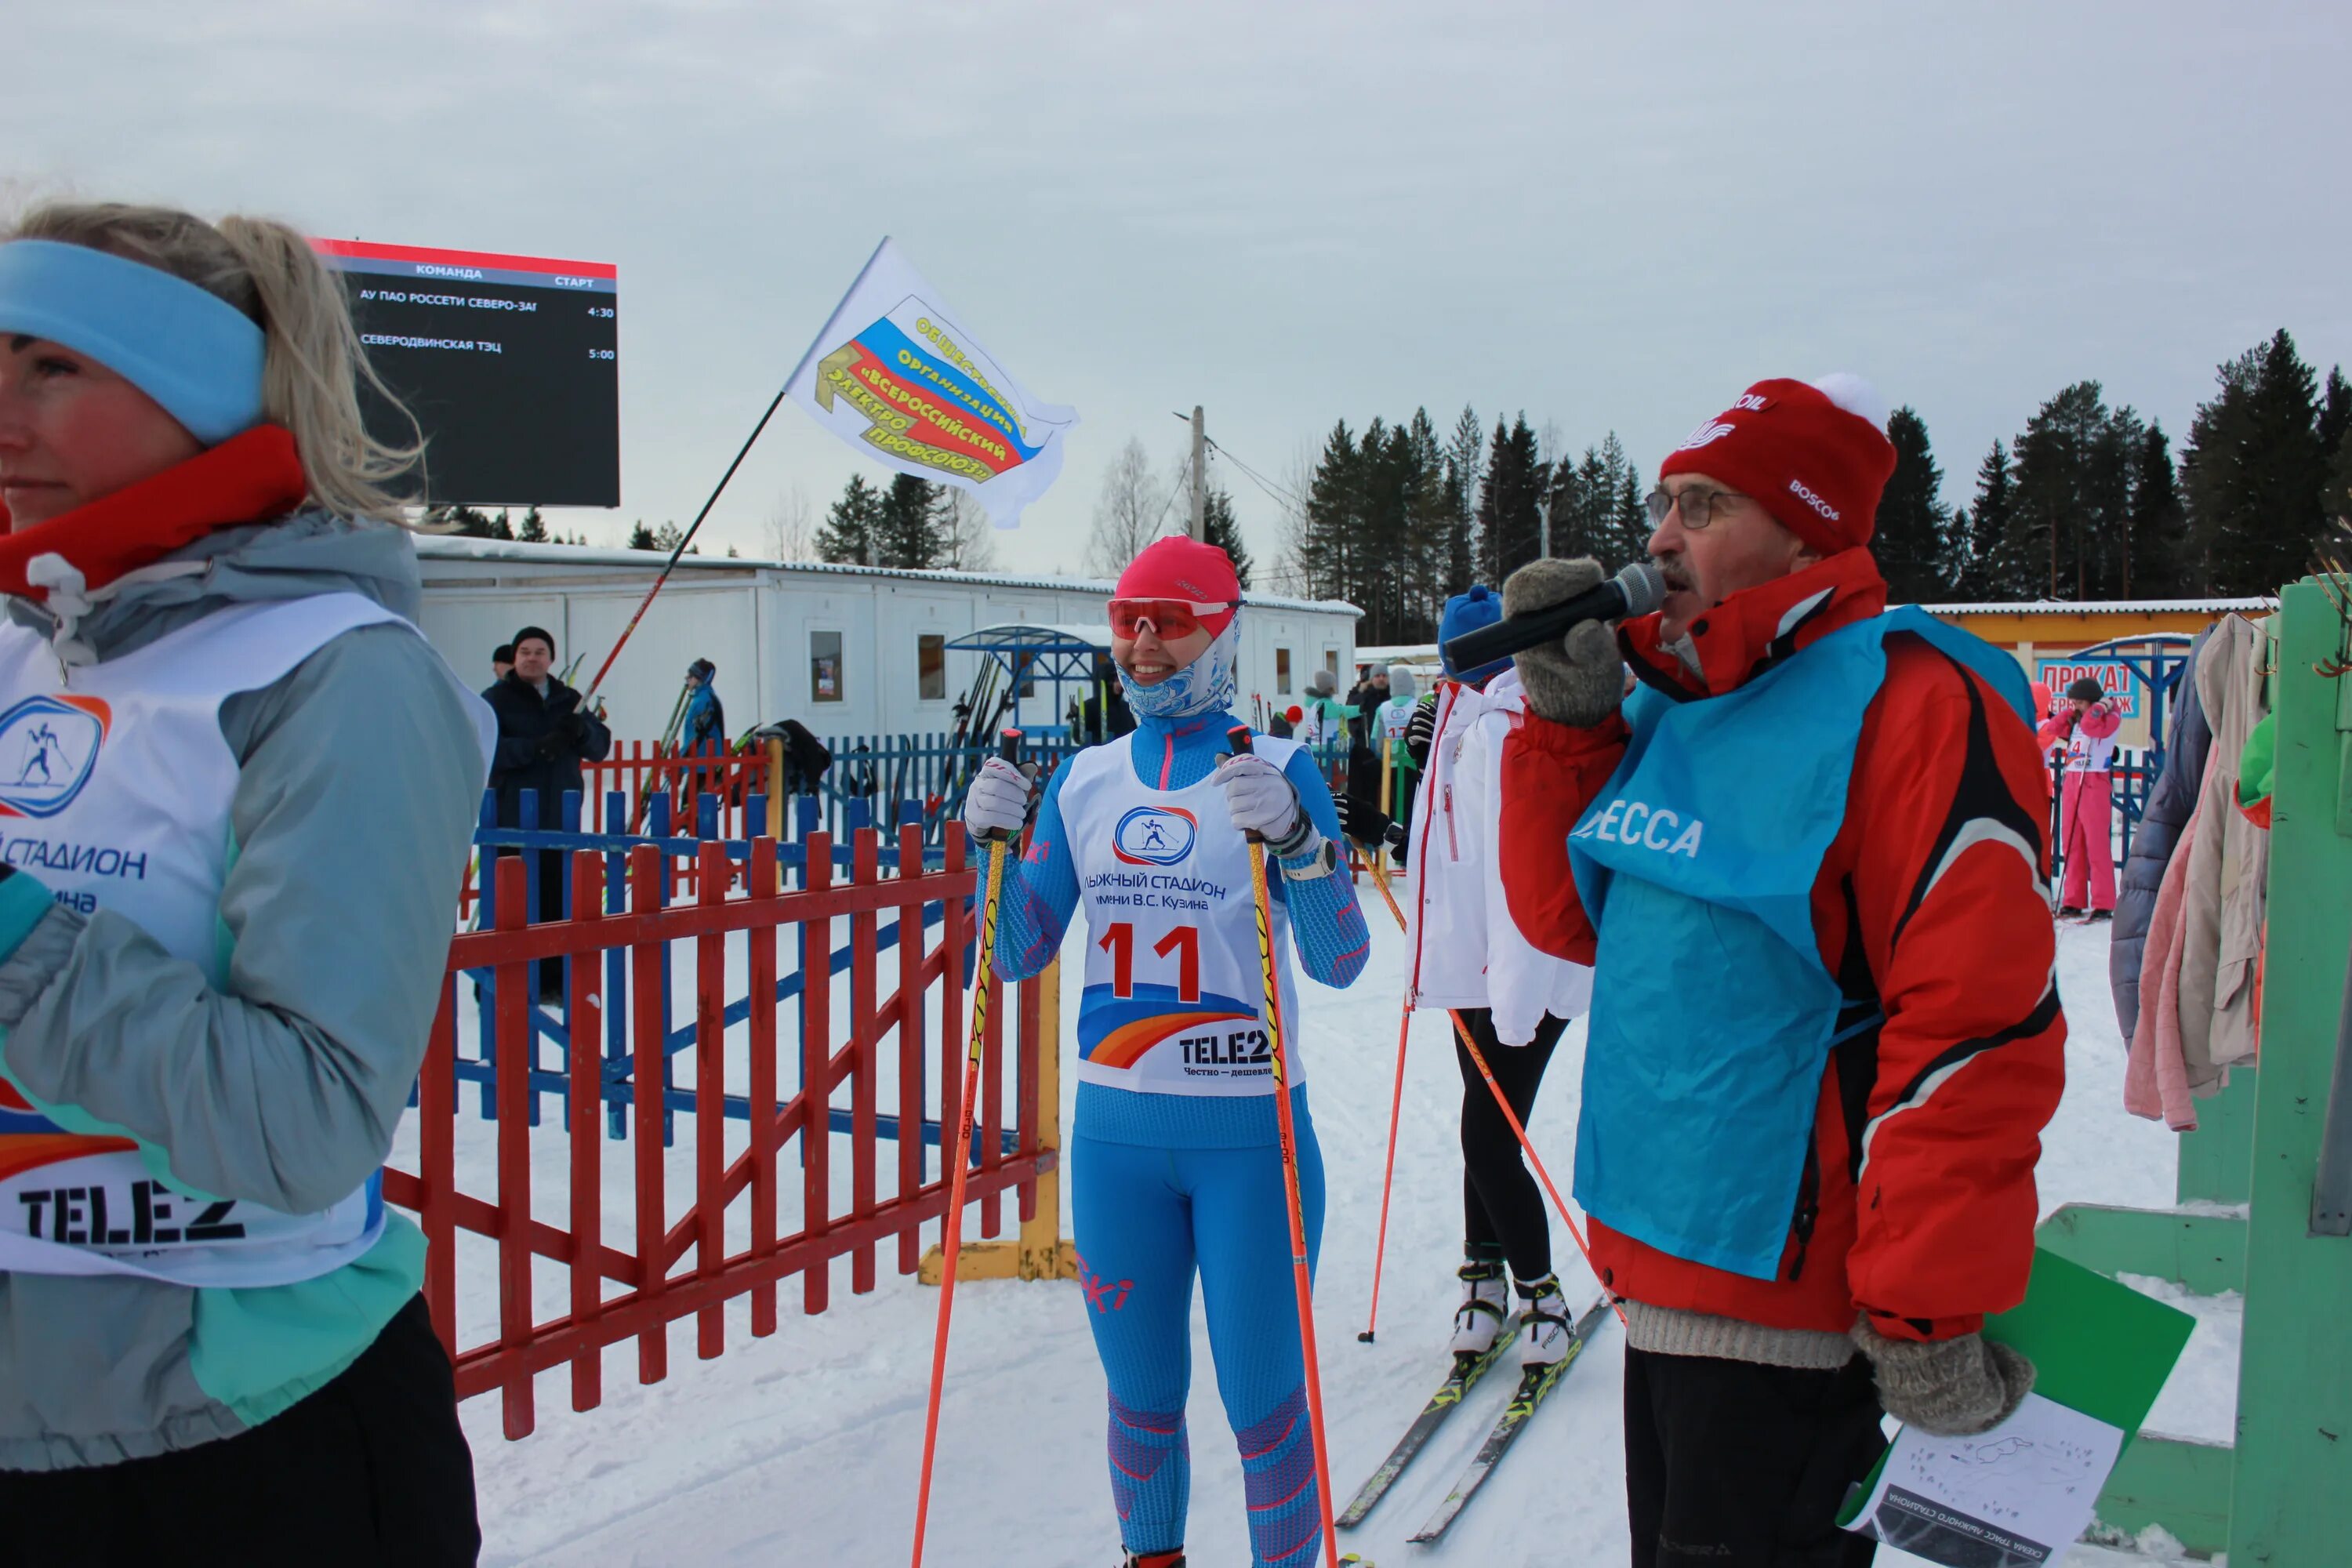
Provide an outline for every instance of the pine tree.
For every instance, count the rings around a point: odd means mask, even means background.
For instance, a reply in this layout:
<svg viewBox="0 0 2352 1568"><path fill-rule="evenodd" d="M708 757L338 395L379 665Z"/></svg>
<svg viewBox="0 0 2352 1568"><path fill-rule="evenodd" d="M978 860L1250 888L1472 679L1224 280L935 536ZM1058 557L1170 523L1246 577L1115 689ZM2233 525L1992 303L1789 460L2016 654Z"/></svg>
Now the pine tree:
<svg viewBox="0 0 2352 1568"><path fill-rule="evenodd" d="M1465 403L1445 451L1449 478L1454 492L1459 537L1453 548L1459 552L1462 581L1466 584L1474 574L1480 556L1477 537L1477 505L1484 468L1484 431L1473 409Z"/></svg>
<svg viewBox="0 0 2352 1568"><path fill-rule="evenodd" d="M2327 474L2315 374L2298 357L2292 337L2282 328L2270 341L2220 368L2218 395L2198 408L2181 463L2181 487L2189 520L2187 559L2204 591L2231 595L2269 594L2303 573L2322 530L2321 498Z"/></svg>
<svg viewBox="0 0 2352 1568"><path fill-rule="evenodd" d="M640 519L635 522L630 534L625 548L634 551L654 551L659 548L654 531Z"/></svg>
<svg viewBox="0 0 2352 1568"><path fill-rule="evenodd" d="M1964 553L1948 574L1958 598L1964 602L2002 601L2030 596L2022 565L2005 560L2004 548L2010 537L2014 489L2010 457L2005 445L1997 439L1979 466Z"/></svg>
<svg viewBox="0 0 2352 1568"><path fill-rule="evenodd" d="M2347 383L2339 365L2332 368L2321 391L2317 427L2326 458L2333 464L2340 450L2344 436L2352 426L2352 383Z"/></svg>
<svg viewBox="0 0 2352 1568"><path fill-rule="evenodd" d="M2179 494L2168 441L2158 422L2151 421L2143 432L2131 468L2130 536L2133 542L2133 575L2126 595L2149 597L2182 594L2188 587L2182 570L2186 516Z"/></svg>
<svg viewBox="0 0 2352 1568"><path fill-rule="evenodd" d="M1310 596L1338 597L1349 574L1356 525L1358 451L1356 442L1344 419L1338 421L1328 437L1309 482L1298 542L1299 563L1307 579L1306 591Z"/></svg>
<svg viewBox="0 0 2352 1568"><path fill-rule="evenodd" d="M852 473L839 500L833 505L817 531L814 547L818 559L828 563L869 565L874 550L878 546L883 497L860 473Z"/></svg>
<svg viewBox="0 0 2352 1568"><path fill-rule="evenodd" d="M934 488L930 482L912 475L898 474L882 495L877 523L877 564L887 567L921 570L934 567L943 552L936 524Z"/></svg>
<svg viewBox="0 0 2352 1568"><path fill-rule="evenodd" d="M1252 558L1244 542L1234 512L1231 495L1222 488L1213 488L1206 494L1203 504L1203 541L1223 550L1232 563L1240 586L1247 590L1252 584Z"/></svg>
<svg viewBox="0 0 2352 1568"><path fill-rule="evenodd" d="M1480 488L1477 516L1482 552L1481 569L1488 582L1499 584L1511 571L1538 556L1542 527L1536 502L1545 490L1549 475L1538 455L1536 436L1521 413L1508 428L1497 418Z"/></svg>
<svg viewBox="0 0 2352 1568"><path fill-rule="evenodd" d="M1941 597L1941 559L1947 514L1939 497L1942 470L1934 459L1927 428L1915 409L1907 405L1896 408L1889 416L1885 432L1895 451L1895 464L1878 501L1871 549L1887 585L1888 598L1894 603L1929 603Z"/></svg>
<svg viewBox="0 0 2352 1568"><path fill-rule="evenodd" d="M540 543L562 541L551 541L538 507L534 505L528 510L517 535L520 542Z"/></svg>
<svg viewBox="0 0 2352 1568"><path fill-rule="evenodd" d="M2109 418L2099 383L2085 380L2070 385L2042 404L2015 444L2014 496L2009 533L2002 544L2002 564L2019 586L2035 599L2081 599L2095 595L2087 573L2087 537L2095 537L2105 519L2093 483L2092 453Z"/></svg>

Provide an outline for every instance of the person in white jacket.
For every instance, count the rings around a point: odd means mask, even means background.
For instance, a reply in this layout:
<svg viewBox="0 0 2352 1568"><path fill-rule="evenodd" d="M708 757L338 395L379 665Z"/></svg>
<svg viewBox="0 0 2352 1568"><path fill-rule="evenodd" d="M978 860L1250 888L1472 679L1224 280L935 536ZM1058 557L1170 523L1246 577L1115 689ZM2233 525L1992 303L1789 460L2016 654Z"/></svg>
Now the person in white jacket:
<svg viewBox="0 0 2352 1568"><path fill-rule="evenodd" d="M1414 1008L1451 1011L1468 1033L1523 1126L1550 1057L1569 1021L1590 1005L1591 971L1537 951L1512 923L1495 869L1500 805L1498 765L1503 739L1525 701L1508 659L1465 671L1451 667L1412 718L1406 740L1421 766L1410 829L1413 887L1407 898L1410 1002ZM1553 1266L1546 1201L1492 1092L1457 1037L1453 1043L1464 1082L1460 1134L1465 1163L1464 1301L1455 1315L1452 1350L1483 1355L1509 1321L1506 1266L1522 1304L1523 1355L1532 1364L1564 1355L1570 1338L1566 1302ZM1482 585L1449 600L1441 625L1441 642L1500 618L1499 599ZM1372 844L1391 837L1390 824L1349 801L1346 825L1349 836Z"/></svg>

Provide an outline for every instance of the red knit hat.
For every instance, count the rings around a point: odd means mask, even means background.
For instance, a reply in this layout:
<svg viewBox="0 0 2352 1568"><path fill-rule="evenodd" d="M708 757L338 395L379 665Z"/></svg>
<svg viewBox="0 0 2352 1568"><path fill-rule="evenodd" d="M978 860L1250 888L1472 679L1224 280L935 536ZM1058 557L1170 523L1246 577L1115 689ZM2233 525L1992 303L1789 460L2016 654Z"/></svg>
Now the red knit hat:
<svg viewBox="0 0 2352 1568"><path fill-rule="evenodd" d="M1703 472L1760 501L1777 521L1823 555L1868 543L1874 531L1875 507L1895 464L1895 452L1883 430L1885 409L1869 384L1855 376L1838 374L1813 384L1784 379L1759 380L1722 414L1702 423L1660 467L1660 479L1676 473Z"/></svg>
<svg viewBox="0 0 2352 1568"><path fill-rule="evenodd" d="M1119 576L1113 596L1124 599L1157 599L1223 604L1232 607L1198 617L1213 636L1221 633L1230 622L1240 599L1240 585L1229 557L1223 549L1188 537L1171 536L1159 539L1140 552Z"/></svg>

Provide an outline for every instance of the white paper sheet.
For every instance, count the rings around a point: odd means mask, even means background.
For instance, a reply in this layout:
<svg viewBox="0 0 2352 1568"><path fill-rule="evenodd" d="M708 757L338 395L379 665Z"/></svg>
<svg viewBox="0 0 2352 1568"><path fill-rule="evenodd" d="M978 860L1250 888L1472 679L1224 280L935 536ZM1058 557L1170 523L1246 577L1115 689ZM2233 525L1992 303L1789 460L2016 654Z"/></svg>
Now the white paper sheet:
<svg viewBox="0 0 2352 1568"><path fill-rule="evenodd" d="M1974 1437L1939 1438L1907 1427L1899 1433L1854 1528L1868 1531L1887 1543L1950 1568L2033 1568L2059 1558L2088 1525L2098 1496L2119 1455L2123 1437L2119 1428L2031 1394L2009 1422Z"/></svg>

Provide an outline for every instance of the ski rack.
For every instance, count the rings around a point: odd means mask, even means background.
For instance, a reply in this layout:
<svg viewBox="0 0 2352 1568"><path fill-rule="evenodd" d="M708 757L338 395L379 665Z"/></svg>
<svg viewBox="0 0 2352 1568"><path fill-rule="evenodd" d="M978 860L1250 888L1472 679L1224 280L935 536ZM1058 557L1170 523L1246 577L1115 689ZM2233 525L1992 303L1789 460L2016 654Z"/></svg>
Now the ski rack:
<svg viewBox="0 0 2352 1568"><path fill-rule="evenodd" d="M2352 680L2326 674L2347 657L2347 628L2321 584L2310 579L2285 587L2270 637L2276 755L2258 1071L2233 1068L2229 1088L2200 1106L2200 1127L2179 1138L2176 1208L2162 1211L2069 1204L2039 1226L2039 1245L2100 1273L2150 1275L2200 1294L2244 1293L2234 1445L2144 1433L2126 1448L2097 1504L2098 1525L2131 1535L2158 1524L2200 1556L2226 1552L2232 1563L2294 1564L2339 1562L2352 1531L2352 1489L2344 1485L2352 1431L2352 1360L2344 1353L2344 1330L2352 1321L2352 1241L2319 1214L2325 1122L2348 1028L2347 952L2352 952Z"/></svg>

